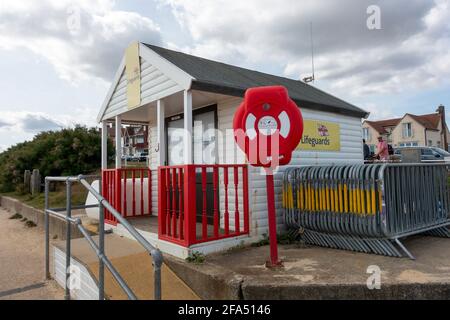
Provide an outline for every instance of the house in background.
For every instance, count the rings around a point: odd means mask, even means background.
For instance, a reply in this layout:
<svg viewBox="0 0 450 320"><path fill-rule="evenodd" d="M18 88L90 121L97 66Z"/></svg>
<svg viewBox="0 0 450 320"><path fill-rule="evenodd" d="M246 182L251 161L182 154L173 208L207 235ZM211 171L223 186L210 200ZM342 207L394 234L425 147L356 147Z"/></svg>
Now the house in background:
<svg viewBox="0 0 450 320"><path fill-rule="evenodd" d="M148 125L136 124L130 124L121 128L121 142L122 150L121 154L124 156L132 156L137 155L148 152L149 144L148 140L149 136ZM110 123L107 127L108 136L110 137L114 147L116 146L116 142L115 135L116 131L115 127L115 123Z"/></svg>
<svg viewBox="0 0 450 320"><path fill-rule="evenodd" d="M397 118L378 121L364 121L363 126L363 137L373 153L375 150L378 136L382 136L386 141L394 147L417 146L425 146L436 147L448 150L448 137L450 133L445 121L445 107L440 105L434 114L416 115L408 113L401 118Z"/></svg>
<svg viewBox="0 0 450 320"><path fill-rule="evenodd" d="M392 132L400 121L402 118L393 118L395 119L390 119L379 121L370 121L366 120L363 124L363 139L365 139L372 153L376 151L377 137L382 136L384 140L391 144L392 144Z"/></svg>
<svg viewBox="0 0 450 320"><path fill-rule="evenodd" d="M148 126L140 125L135 125L131 126L128 126L125 128L126 132L123 138L124 155L137 155L148 152L149 143L148 142Z"/></svg>

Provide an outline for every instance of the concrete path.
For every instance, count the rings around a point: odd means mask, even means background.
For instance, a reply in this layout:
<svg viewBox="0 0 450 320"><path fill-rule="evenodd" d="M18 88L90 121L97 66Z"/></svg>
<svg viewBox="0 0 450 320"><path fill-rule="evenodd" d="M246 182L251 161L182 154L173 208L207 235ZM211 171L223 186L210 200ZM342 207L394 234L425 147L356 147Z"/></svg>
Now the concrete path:
<svg viewBox="0 0 450 320"><path fill-rule="evenodd" d="M0 300L37 300L64 299L64 292L55 281L44 281L44 239L43 230L37 227L29 228L25 226L25 222L8 219L14 214L0 208Z"/></svg>
<svg viewBox="0 0 450 320"><path fill-rule="evenodd" d="M138 242L113 234L107 234L105 237L105 252L108 258L139 299L142 300L153 300L154 286L153 270L151 258L144 248ZM164 264L162 268L161 280L162 288L162 300L199 300L199 297L169 268ZM98 280L98 258L85 239L73 239L71 253L73 258L82 263L90 272L92 277ZM128 298L106 267L105 270L105 293L108 299L113 300L127 300ZM53 245L65 253L65 241L55 241ZM99 236L93 236L93 240L98 244Z"/></svg>
<svg viewBox="0 0 450 320"><path fill-rule="evenodd" d="M450 299L450 239L416 236L405 240L404 244L415 255L416 261L405 258L396 258L309 246L287 245L279 245L279 255L285 266L277 269L266 269L265 264L269 256L269 246L257 247L237 248L226 253L211 255L206 257L206 262L200 265L189 264L184 261L175 259L166 259L166 263L203 299L248 299L252 300L271 299ZM380 290L375 287L377 277L370 277L380 270ZM371 286L371 290L367 285L368 279Z"/></svg>

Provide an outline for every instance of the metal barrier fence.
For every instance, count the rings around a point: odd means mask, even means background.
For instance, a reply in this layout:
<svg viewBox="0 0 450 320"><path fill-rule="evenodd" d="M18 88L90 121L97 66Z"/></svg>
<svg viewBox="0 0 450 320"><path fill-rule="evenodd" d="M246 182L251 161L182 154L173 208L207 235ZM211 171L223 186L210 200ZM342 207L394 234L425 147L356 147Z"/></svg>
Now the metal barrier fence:
<svg viewBox="0 0 450 320"><path fill-rule="evenodd" d="M70 301L70 290L69 286L71 257L71 224L75 225L80 231L96 254L99 260L99 300L104 300L105 296L104 291L104 266L110 271L113 277L131 300L137 300L137 297L117 270L105 254L105 213L106 211L118 221L136 240L140 244L146 249L153 261L154 277L154 297L157 301L161 299L161 269L163 261L163 257L160 251L149 243L102 195L102 190L96 191L87 180L88 178L97 179L101 177L87 176L80 176L76 177L45 177L45 273L46 279L50 279L50 234L49 215L67 222L66 232L66 263L65 286L65 299ZM72 210L92 208L99 207L99 236L98 243L94 240L82 223L81 218L72 218ZM50 182L61 182L66 184L66 207L62 208L50 208L49 197L49 186ZM93 205L72 206L72 184L81 183L97 200L99 204Z"/></svg>
<svg viewBox="0 0 450 320"><path fill-rule="evenodd" d="M308 243L326 247L401 257L404 253L414 260L412 254L401 244L400 239L414 234L424 233L435 236L450 237L447 227L450 223L450 204L448 180L450 166L446 164L390 164L383 164L290 168L286 170L283 183L283 202L285 221L290 228L302 228L304 240Z"/></svg>

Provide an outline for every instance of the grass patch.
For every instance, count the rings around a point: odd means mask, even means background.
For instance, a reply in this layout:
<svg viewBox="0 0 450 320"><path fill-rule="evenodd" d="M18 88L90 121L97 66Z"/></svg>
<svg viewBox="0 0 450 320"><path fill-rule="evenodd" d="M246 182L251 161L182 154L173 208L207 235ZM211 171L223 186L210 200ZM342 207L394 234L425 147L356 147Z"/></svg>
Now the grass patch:
<svg viewBox="0 0 450 320"><path fill-rule="evenodd" d="M266 246L270 244L270 241L267 234L263 234L263 239L257 242L251 244L251 247L259 247Z"/></svg>
<svg viewBox="0 0 450 320"><path fill-rule="evenodd" d="M37 227L37 225L32 221L27 221L25 224L26 227L31 228Z"/></svg>
<svg viewBox="0 0 450 320"><path fill-rule="evenodd" d="M243 240L242 242L241 240L240 244L237 245L228 249L227 252L227 253L231 253L242 250L243 249L246 247Z"/></svg>
<svg viewBox="0 0 450 320"><path fill-rule="evenodd" d="M11 220L18 220L23 218L23 216L21 214L17 213L16 213L8 218Z"/></svg>
<svg viewBox="0 0 450 320"><path fill-rule="evenodd" d="M45 194L43 193L33 196L30 194L21 194L17 192L12 192L8 193L3 193L0 195L4 196L11 197L20 201L21 202L38 209L44 209L45 203ZM55 192L49 192L49 204L51 208L62 208L66 206L66 191L64 183L58 184ZM88 194L88 191L82 185L78 183L74 183L72 186L72 205L75 206L84 204Z"/></svg>
<svg viewBox="0 0 450 320"><path fill-rule="evenodd" d="M206 259L204 255L205 254L203 254L199 252L193 252L190 256L186 258L186 261L190 263L199 264L200 264L204 263Z"/></svg>
<svg viewBox="0 0 450 320"><path fill-rule="evenodd" d="M289 245L294 244L303 246L302 245L304 244L300 234L298 230L294 230L286 233L280 234L277 235L277 243L283 245ZM270 245L270 240L267 234L263 234L263 239L257 242L251 244L252 247L258 247Z"/></svg>

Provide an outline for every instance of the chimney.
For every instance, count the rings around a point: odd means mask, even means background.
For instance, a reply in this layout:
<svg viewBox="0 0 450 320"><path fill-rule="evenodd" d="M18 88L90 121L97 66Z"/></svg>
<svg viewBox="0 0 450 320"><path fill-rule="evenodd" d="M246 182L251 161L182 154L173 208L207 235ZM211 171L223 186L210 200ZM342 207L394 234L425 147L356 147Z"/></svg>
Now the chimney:
<svg viewBox="0 0 450 320"><path fill-rule="evenodd" d="M441 104L436 111L441 117L441 121L442 127L441 135L443 144L443 150L444 148L447 152L448 150L448 144L447 131L446 118L445 111L445 107Z"/></svg>

